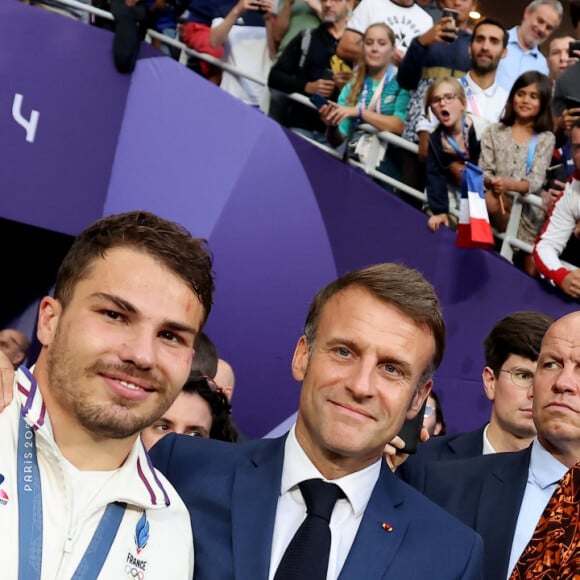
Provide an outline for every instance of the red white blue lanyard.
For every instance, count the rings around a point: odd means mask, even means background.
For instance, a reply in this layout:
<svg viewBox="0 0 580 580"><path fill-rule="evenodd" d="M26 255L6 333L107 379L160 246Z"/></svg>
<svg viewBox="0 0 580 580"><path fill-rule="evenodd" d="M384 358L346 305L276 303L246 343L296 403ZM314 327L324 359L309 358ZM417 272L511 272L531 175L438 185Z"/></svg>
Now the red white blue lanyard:
<svg viewBox="0 0 580 580"><path fill-rule="evenodd" d="M19 430L17 466L19 521L19 580L36 580L41 578L43 530L42 495L40 475L38 464L34 429L26 423L23 415L21 414ZM73 576L73 580L96 580L106 559L123 517L126 503L111 503L107 507L88 547ZM31 388L37 388L35 384Z"/></svg>

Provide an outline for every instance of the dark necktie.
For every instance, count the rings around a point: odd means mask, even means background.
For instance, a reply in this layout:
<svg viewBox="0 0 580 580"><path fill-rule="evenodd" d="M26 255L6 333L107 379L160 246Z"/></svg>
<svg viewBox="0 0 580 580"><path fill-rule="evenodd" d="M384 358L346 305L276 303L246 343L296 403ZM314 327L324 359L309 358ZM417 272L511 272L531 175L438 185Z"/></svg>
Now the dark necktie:
<svg viewBox="0 0 580 580"><path fill-rule="evenodd" d="M580 576L580 462L569 470L562 479L548 503L540 519L531 539L516 565L509 580L536 580L540 578L547 580L577 580Z"/></svg>
<svg viewBox="0 0 580 580"><path fill-rule="evenodd" d="M344 497L344 493L337 485L324 482L320 479L310 479L299 484L307 509L307 516L293 537L284 554L276 572L274 580L325 580L327 575L331 538L329 524L331 513L338 498Z"/></svg>

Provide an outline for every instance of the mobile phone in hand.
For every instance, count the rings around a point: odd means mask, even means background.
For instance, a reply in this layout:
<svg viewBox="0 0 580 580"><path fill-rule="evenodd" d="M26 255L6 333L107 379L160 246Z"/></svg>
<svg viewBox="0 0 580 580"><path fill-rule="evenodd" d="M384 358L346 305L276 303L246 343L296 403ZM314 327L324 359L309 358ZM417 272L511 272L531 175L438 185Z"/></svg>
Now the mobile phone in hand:
<svg viewBox="0 0 580 580"><path fill-rule="evenodd" d="M458 10L448 8L444 8L442 12L442 18L451 17L454 21L455 28L458 28L458 18L459 14ZM456 32L452 30L449 30L449 35L444 37L448 42L452 42L456 40Z"/></svg>
<svg viewBox="0 0 580 580"><path fill-rule="evenodd" d="M317 93L315 93L309 97L309 99L318 110L328 103L328 99L325 97Z"/></svg>
<svg viewBox="0 0 580 580"><path fill-rule="evenodd" d="M398 435L405 442L405 446L401 449L396 450L398 454L414 454L417 452L420 441L420 435L423 424L423 420L427 402L427 398L418 413L413 419L405 420L401 429Z"/></svg>
<svg viewBox="0 0 580 580"><path fill-rule="evenodd" d="M565 99L565 103L566 109L580 109L580 99L575 97L570 96L566 96ZM575 113L574 117L580 115L580 113Z"/></svg>
<svg viewBox="0 0 580 580"><path fill-rule="evenodd" d="M330 69L325 69L323 72L322 77L320 77L324 80L333 80L334 74L333 76L333 71Z"/></svg>
<svg viewBox="0 0 580 580"><path fill-rule="evenodd" d="M574 41L569 43L569 49L568 53L570 58L578 58L576 54L575 55L575 51L580 51L580 41Z"/></svg>

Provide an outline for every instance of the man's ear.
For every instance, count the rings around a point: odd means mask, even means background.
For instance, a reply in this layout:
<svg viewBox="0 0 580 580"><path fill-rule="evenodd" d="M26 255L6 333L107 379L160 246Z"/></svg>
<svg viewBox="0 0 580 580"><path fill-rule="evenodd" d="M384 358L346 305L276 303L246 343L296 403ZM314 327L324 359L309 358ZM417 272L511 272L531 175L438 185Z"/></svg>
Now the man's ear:
<svg viewBox="0 0 580 580"><path fill-rule="evenodd" d="M55 335L62 309L60 302L50 296L46 296L41 300L39 308L37 327L37 336L40 343L44 346L46 346L51 343L54 336Z"/></svg>
<svg viewBox="0 0 580 580"><path fill-rule="evenodd" d="M507 48L508 47L504 48L501 54L500 59L504 59L507 56L508 52Z"/></svg>
<svg viewBox="0 0 580 580"><path fill-rule="evenodd" d="M305 336L303 334L298 341L293 355L291 367L294 379L300 382L304 379L308 365L310 353L308 344Z"/></svg>
<svg viewBox="0 0 580 580"><path fill-rule="evenodd" d="M428 397L433 385L433 381L434 380L430 379L418 388L414 395L405 417L407 419L411 419L415 417L421 408L423 404Z"/></svg>
<svg viewBox="0 0 580 580"><path fill-rule="evenodd" d="M494 372L490 367L486 366L482 373L482 378L484 389L486 396L490 401L494 401L495 397L495 384L496 378Z"/></svg>

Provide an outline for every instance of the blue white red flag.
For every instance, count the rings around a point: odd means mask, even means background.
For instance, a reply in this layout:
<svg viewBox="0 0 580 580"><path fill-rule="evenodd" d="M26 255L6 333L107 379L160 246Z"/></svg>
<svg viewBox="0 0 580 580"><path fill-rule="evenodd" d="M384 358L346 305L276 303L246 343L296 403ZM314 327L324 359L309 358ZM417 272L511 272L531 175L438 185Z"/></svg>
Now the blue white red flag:
<svg viewBox="0 0 580 580"><path fill-rule="evenodd" d="M466 248L477 248L492 249L495 245L486 205L484 193L483 172L481 168L468 161L462 173L462 179L459 222L457 229L456 246Z"/></svg>

